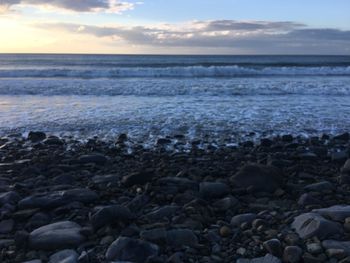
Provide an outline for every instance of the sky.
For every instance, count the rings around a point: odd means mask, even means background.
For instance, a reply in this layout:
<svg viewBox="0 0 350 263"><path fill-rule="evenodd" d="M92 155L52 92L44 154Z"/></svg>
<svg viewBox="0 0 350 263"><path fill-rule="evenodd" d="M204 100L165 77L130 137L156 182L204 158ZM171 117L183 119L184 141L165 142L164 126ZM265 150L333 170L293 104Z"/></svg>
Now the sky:
<svg viewBox="0 0 350 263"><path fill-rule="evenodd" d="M51 53L138 54L303 54L350 55L350 0L141 0L0 0L0 53Z"/></svg>

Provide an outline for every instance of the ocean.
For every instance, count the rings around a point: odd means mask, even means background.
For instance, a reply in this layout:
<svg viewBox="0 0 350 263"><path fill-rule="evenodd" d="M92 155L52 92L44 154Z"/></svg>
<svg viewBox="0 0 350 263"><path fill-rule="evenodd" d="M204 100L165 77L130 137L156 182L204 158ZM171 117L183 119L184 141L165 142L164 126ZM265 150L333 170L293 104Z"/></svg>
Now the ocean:
<svg viewBox="0 0 350 263"><path fill-rule="evenodd" d="M293 134L305 136L327 133L339 133L350 130L350 56L164 56L142 55L59 55L1 54L0 59L0 136L12 133L25 133L32 130L38 130L59 135L69 135L86 138L96 135L108 138L121 133L126 133L136 140L151 141L161 137L181 134L191 139L209 137L214 140L228 142L235 142L247 136L262 137L280 134Z"/></svg>

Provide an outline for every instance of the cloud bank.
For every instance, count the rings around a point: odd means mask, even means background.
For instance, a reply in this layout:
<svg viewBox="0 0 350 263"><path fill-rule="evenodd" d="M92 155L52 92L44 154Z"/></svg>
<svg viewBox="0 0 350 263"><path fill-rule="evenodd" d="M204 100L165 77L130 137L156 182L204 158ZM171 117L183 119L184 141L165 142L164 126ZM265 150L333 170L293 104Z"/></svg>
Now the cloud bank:
<svg viewBox="0 0 350 263"><path fill-rule="evenodd" d="M133 8L134 4L133 3L115 0L53 0L49 1L45 0L1 0L0 5L0 12L4 13L11 10L11 9L21 5L26 5L38 7L42 7L57 8L77 12L98 12L119 13Z"/></svg>
<svg viewBox="0 0 350 263"><path fill-rule="evenodd" d="M133 27L115 26L99 27L101 26L60 23L40 24L41 28L61 30L76 34L80 34L91 35L100 38L108 38L116 45L125 42L132 45L145 46L156 48L176 48L190 50L215 50L220 53L229 53L239 50L243 53L280 54L350 54L350 31L345 31L334 29L311 28L304 24L286 21L279 22L255 21L215 20L213 21L197 21L181 24L165 24L153 26L137 26Z"/></svg>

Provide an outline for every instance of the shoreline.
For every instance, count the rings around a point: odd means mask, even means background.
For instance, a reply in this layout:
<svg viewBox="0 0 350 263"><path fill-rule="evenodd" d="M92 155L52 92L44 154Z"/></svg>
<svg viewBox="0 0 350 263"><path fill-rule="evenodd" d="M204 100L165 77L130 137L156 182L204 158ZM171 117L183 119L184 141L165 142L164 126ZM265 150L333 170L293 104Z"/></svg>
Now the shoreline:
<svg viewBox="0 0 350 263"><path fill-rule="evenodd" d="M120 135L114 142L92 139L83 142L34 132L27 138L18 137L0 138L0 262L7 262L61 262L65 259L71 262L173 262L280 262L350 262L350 209L350 137L349 133L306 138L288 135L252 141L246 141L231 147L216 147L212 145L202 148L200 141L192 141L186 151L178 151L168 147L173 143L173 138L160 138L153 148L146 149L140 144L130 144L127 135ZM178 136L178 142L186 139Z"/></svg>

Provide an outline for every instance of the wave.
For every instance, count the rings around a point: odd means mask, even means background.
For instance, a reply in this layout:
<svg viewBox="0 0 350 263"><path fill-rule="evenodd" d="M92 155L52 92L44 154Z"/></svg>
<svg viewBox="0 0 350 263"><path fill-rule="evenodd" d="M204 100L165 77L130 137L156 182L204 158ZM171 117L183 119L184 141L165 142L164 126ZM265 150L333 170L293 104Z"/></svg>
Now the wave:
<svg viewBox="0 0 350 263"><path fill-rule="evenodd" d="M322 77L302 78L290 77L272 78L268 77L252 78L200 78L196 79L190 78L147 78L135 80L131 78L116 79L92 79L88 80L75 78L76 79L50 79L32 78L22 79L16 78L2 79L0 82L0 95L15 95L72 96L150 96L158 97L171 96L207 96L224 97L228 96L283 95L320 95L343 96L350 96L350 77Z"/></svg>
<svg viewBox="0 0 350 263"><path fill-rule="evenodd" d="M91 67L85 68L52 68L36 69L30 68L8 69L0 69L0 78L81 78L85 79L108 78L179 78L217 78L267 76L350 76L350 66L344 67L259 67L244 67L236 65L232 66L207 66L169 67L127 67L96 69Z"/></svg>

